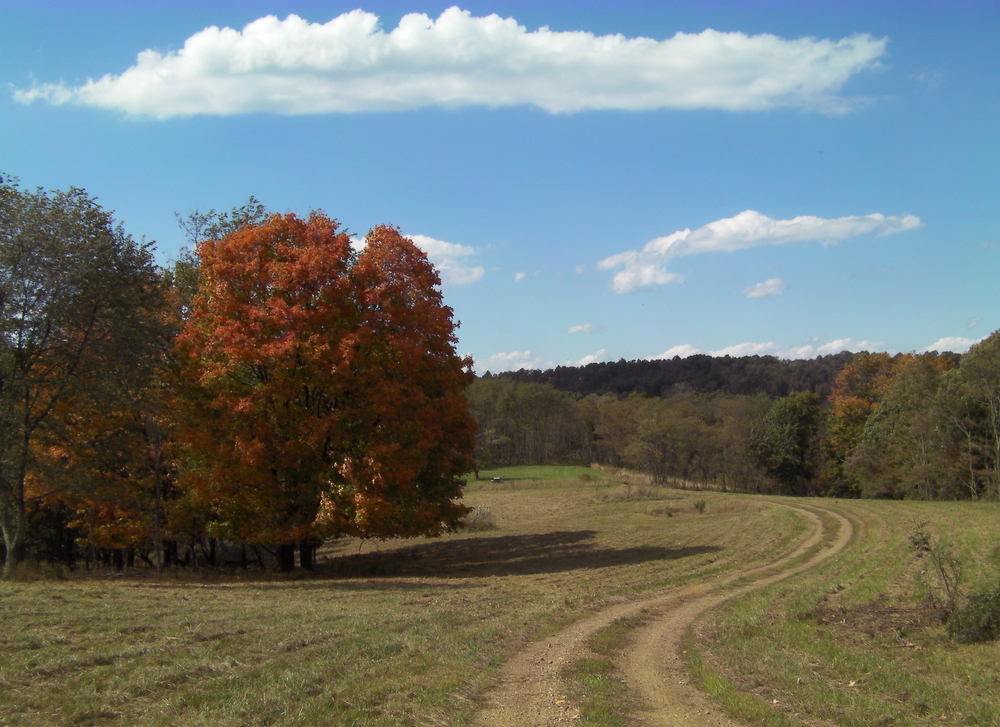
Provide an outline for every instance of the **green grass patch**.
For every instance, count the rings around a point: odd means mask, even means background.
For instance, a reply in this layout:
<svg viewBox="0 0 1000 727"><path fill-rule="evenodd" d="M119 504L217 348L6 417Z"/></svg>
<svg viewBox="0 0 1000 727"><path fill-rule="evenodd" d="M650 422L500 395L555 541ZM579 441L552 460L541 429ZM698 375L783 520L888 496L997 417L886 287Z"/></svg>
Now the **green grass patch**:
<svg viewBox="0 0 1000 727"><path fill-rule="evenodd" d="M628 705L629 691L624 681L616 675L614 664L610 661L602 659L584 659L576 662L563 672L569 688L570 698L580 706L579 724L595 727L625 727L630 723L627 719L629 711Z"/></svg>
<svg viewBox="0 0 1000 727"><path fill-rule="evenodd" d="M642 616L629 616L615 619L612 624L600 630L593 635L588 644L591 650L597 654L604 656L613 656L619 653L624 649L633 630L642 624L644 620Z"/></svg>
<svg viewBox="0 0 1000 727"><path fill-rule="evenodd" d="M867 501L839 505L856 522L856 536L851 548L812 570L728 603L718 610L707 625L708 640L694 648L710 648L720 668L712 671L693 658L692 667L703 687L745 719L755 723L763 719L739 704L746 694L777 711L808 716L810 720L841 725L1000 724L1000 646L996 642L963 647L950 640L929 597L941 593L926 552L912 546L912 536L919 524L925 523L935 539L946 535L954 552L963 559L968 588L996 576L988 558L1000 535L995 528L997 507L984 503L895 503Z"/></svg>
<svg viewBox="0 0 1000 727"><path fill-rule="evenodd" d="M706 667L699 652L691 631L689 629L682 643L686 667L696 685L713 699L731 715L761 727L801 727L801 722L790 719L761 698L745 691L738 685L718 672Z"/></svg>

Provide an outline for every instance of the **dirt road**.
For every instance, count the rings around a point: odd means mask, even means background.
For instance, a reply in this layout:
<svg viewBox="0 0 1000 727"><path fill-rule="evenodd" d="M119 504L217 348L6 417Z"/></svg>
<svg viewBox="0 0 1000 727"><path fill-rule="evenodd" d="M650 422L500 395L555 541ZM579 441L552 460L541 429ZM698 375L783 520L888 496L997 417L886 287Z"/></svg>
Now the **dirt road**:
<svg viewBox="0 0 1000 727"><path fill-rule="evenodd" d="M835 539L802 562L790 564L822 541L825 535L822 519L812 510L784 505L796 511L811 524L810 534L793 550L771 564L613 604L528 647L505 664L497 687L485 696L483 707L470 723L476 727L539 727L571 723L579 717L578 709L566 700L560 673L564 667L587 654L586 643L591 636L619 618L643 614L643 625L633 633L633 645L618 664L641 705L636 720L639 725L674 727L740 726L687 681L679 653L679 643L687 628L706 611L735 596L778 581L811 568L846 547L853 534L852 522L835 512L823 510L841 523Z"/></svg>

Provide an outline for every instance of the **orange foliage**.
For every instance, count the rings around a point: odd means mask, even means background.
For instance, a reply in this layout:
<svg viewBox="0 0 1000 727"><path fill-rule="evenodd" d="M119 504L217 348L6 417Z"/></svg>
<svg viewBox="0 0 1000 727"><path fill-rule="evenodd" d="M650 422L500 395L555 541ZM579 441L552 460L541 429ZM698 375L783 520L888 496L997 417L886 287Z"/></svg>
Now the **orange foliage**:
<svg viewBox="0 0 1000 727"><path fill-rule="evenodd" d="M824 446L832 474L842 474L843 465L860 441L870 415L878 409L896 378L912 369L918 363L926 361L939 376L954 366L950 358L908 354L893 357L886 353L870 353L864 352L857 355L853 361L842 369L838 375L834 390L829 398L829 426Z"/></svg>
<svg viewBox="0 0 1000 727"><path fill-rule="evenodd" d="M178 344L190 381L205 393L194 397L184 431L190 460L185 474L190 496L212 508L217 534L245 541L284 543L349 534L380 538L432 533L457 526L467 509L453 501L461 495L459 475L470 470L475 428L463 392L469 381L468 362L457 357L451 310L442 304L438 276L422 252L393 228L378 227L369 234L367 249L354 259L348 238L329 217L316 212L305 221L293 215L274 215L265 223L199 245L201 288Z"/></svg>

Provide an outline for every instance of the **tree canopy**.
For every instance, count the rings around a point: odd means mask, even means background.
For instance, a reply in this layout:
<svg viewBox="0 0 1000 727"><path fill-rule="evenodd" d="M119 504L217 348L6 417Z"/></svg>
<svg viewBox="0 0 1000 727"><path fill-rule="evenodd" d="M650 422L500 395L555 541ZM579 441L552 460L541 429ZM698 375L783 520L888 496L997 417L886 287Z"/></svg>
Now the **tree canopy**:
<svg viewBox="0 0 1000 727"><path fill-rule="evenodd" d="M9 180L0 183L0 521L6 549L5 576L11 573L18 562L26 535L26 483L34 462L32 447L60 403L83 393L97 397L107 383L129 375L148 352L161 321L158 314L163 304L162 290L153 264L150 246L135 242L92 197L76 187L66 192L25 191Z"/></svg>
<svg viewBox="0 0 1000 727"><path fill-rule="evenodd" d="M377 227L369 233L364 251L355 258L348 237L329 216L316 212L305 221L293 215L273 215L261 224L249 224L219 239L199 242L200 278L190 317L177 345L191 378L204 394L193 398L185 434L191 457L186 477L191 498L210 506L213 532L231 539L279 544L287 570L289 546L345 535L379 538L437 533L458 527L467 509L453 501L461 495L461 474L472 469L474 428L464 391L470 380L469 363L455 355L454 324L437 288L440 280L424 254L392 227Z"/></svg>

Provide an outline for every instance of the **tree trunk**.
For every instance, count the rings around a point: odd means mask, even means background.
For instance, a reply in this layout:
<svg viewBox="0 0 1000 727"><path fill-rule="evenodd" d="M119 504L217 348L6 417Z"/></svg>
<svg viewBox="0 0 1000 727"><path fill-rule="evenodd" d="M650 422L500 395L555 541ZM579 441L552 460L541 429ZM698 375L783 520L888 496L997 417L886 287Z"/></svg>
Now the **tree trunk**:
<svg viewBox="0 0 1000 727"><path fill-rule="evenodd" d="M277 547L278 568L280 572L286 573L294 571L295 559L295 548L294 544L282 544Z"/></svg>
<svg viewBox="0 0 1000 727"><path fill-rule="evenodd" d="M10 524L5 521L2 527L6 551L2 579L12 578L22 556L26 532L26 516L22 507L15 515L15 522Z"/></svg>
<svg viewBox="0 0 1000 727"><path fill-rule="evenodd" d="M314 543L307 541L302 541L299 543L300 563L301 567L305 570L310 571L314 570L315 560L315 553L316 547Z"/></svg>

